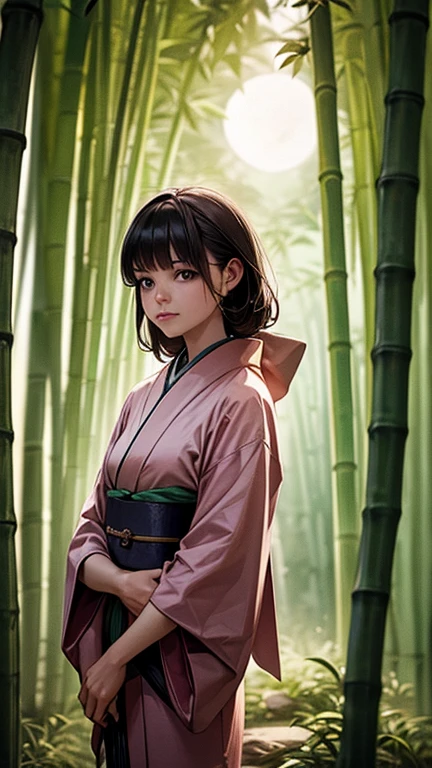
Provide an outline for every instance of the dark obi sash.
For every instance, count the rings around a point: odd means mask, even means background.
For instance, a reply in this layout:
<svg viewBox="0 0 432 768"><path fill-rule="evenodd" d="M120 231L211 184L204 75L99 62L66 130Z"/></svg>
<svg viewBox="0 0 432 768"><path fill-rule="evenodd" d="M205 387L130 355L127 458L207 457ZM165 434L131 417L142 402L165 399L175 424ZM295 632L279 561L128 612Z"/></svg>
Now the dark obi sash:
<svg viewBox="0 0 432 768"><path fill-rule="evenodd" d="M108 491L106 514L106 532L110 556L119 567L128 570L138 570L162 568L165 561L171 561L179 547L179 543L189 529L196 505L196 494L185 489L176 487L171 487L132 494L125 491Z"/></svg>
<svg viewBox="0 0 432 768"><path fill-rule="evenodd" d="M179 547L180 541L188 532L196 506L196 493L180 487L173 486L168 488L154 489L134 494L125 490L110 490L107 495L106 518L105 527L109 553L114 563L123 569L132 571L162 568L166 561L171 561ZM141 674L165 703L172 708L163 670L158 641L148 647L128 663L126 681ZM126 768L129 764L124 707L124 692L120 690L118 698L119 722L115 723L111 716L104 734L107 768ZM104 616L103 647L104 652L128 629L128 612L117 596L108 594Z"/></svg>

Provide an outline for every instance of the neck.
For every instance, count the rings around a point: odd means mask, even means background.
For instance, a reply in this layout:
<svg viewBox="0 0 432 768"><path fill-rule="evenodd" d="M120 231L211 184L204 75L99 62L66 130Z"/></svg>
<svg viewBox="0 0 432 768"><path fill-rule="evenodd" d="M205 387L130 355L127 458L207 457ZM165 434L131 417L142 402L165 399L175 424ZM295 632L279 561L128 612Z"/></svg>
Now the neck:
<svg viewBox="0 0 432 768"><path fill-rule="evenodd" d="M224 326L222 317L215 317L213 323L209 324L204 329L200 327L194 328L183 336L186 346L188 355L188 360L190 361L210 345L228 337L227 336Z"/></svg>

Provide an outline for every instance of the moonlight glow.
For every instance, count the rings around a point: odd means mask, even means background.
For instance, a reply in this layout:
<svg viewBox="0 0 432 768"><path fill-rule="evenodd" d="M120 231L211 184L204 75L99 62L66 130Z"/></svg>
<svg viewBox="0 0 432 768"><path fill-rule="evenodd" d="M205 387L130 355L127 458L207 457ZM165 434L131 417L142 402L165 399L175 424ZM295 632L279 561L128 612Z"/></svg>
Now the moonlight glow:
<svg viewBox="0 0 432 768"><path fill-rule="evenodd" d="M244 91L237 90L228 102L226 109L227 118L224 122L225 135L232 148L241 159L257 169L269 172L279 172L300 165L312 152L316 144L315 118L313 96L310 88L301 81L282 74L272 73L253 77L244 84Z"/></svg>

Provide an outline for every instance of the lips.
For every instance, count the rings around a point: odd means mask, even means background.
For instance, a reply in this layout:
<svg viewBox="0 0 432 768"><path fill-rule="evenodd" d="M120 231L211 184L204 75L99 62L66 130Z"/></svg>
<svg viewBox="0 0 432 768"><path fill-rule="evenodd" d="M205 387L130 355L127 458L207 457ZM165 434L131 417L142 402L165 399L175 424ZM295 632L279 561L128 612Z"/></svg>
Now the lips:
<svg viewBox="0 0 432 768"><path fill-rule="evenodd" d="M157 319L168 319L177 316L177 313L167 313L163 312L165 313L160 313L157 315Z"/></svg>

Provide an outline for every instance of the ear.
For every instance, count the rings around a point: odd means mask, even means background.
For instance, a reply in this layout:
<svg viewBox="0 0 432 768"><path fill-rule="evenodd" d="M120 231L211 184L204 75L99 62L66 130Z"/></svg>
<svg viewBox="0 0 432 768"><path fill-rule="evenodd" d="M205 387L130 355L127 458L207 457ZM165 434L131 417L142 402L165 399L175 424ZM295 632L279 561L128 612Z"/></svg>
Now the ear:
<svg viewBox="0 0 432 768"><path fill-rule="evenodd" d="M223 277L222 294L225 296L234 288L239 284L244 272L244 266L242 262L239 258L234 257L228 262L223 271Z"/></svg>

